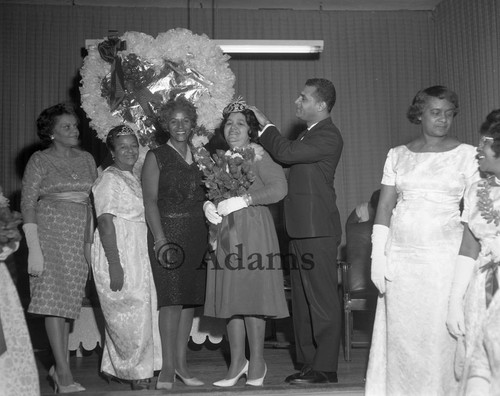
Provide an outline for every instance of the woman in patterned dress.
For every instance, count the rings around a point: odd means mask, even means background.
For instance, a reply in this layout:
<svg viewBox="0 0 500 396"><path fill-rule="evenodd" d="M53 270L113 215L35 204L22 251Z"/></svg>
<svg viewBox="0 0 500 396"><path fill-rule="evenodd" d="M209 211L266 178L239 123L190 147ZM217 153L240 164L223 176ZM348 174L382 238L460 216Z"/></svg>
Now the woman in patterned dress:
<svg viewBox="0 0 500 396"><path fill-rule="evenodd" d="M456 383L453 373L453 361L456 342L448 332L445 324L455 264L459 249L463 228L460 217L460 202L464 194L479 177L474 147L460 142L447 134L458 111L458 98L454 92L443 86L433 86L418 92L406 115L411 123L421 125L421 134L413 141L390 150L385 164L380 197L372 237L373 243L371 277L380 294L377 305L366 382L366 395L443 395L454 394Z"/></svg>
<svg viewBox="0 0 500 396"><path fill-rule="evenodd" d="M139 143L133 130L127 126L122 125L112 128L107 136L106 144L113 158L113 164L105 169L99 176L92 188L99 231L95 233L92 254L92 266L96 288L106 324L105 328L106 336L101 365L102 372L120 379L130 381L133 389L149 389L149 380L161 366L161 348L158 330L156 303L156 296L147 249L147 229L140 180L132 172L139 155Z"/></svg>
<svg viewBox="0 0 500 396"><path fill-rule="evenodd" d="M19 248L19 242L15 242L15 246L0 245L0 390L2 395L15 396L40 396L39 378L31 341L23 309L14 283L11 278L10 273L4 261ZM1 187L0 189L0 202L2 198Z"/></svg>
<svg viewBox="0 0 500 396"><path fill-rule="evenodd" d="M484 348L481 342L483 321L490 316L488 308L494 292L495 272L500 259L500 109L490 112L480 130L481 138L478 149L478 156L479 169L488 177L474 184L465 198L462 219L465 224L459 255L456 264L455 275L449 305L447 323L450 333L459 340L455 362L455 374L460 381L459 395L465 393L468 378L472 375L480 377L484 374L471 374L473 357L476 348ZM495 379L495 391L490 394L498 394L500 378ZM491 348L491 356L498 358L497 352ZM490 322L498 320L491 315ZM499 372L499 366L495 366L495 372ZM493 327L486 331L491 334ZM473 383L481 380L475 379ZM496 360L495 365L500 364Z"/></svg>
<svg viewBox="0 0 500 396"><path fill-rule="evenodd" d="M86 390L74 380L68 361L68 338L71 321L79 316L89 268L91 236L91 221L92 215L89 198L91 187L98 174L93 156L77 147L79 135L77 117L72 107L66 104L58 104L44 110L37 119L38 136L48 148L34 153L28 162L23 178L21 208L24 221L23 227L29 251L28 262L28 270L30 277L31 301L27 312L45 316L45 326L55 361L49 372L53 380L56 391L62 393Z"/></svg>
<svg viewBox="0 0 500 396"><path fill-rule="evenodd" d="M162 347L162 368L156 385L156 389L172 389L175 375L187 386L200 386L204 383L189 373L186 360L187 346L192 325L195 307L204 304L206 269L202 264L207 245L207 229L203 212L204 190L201 184L201 173L193 159L188 143L197 119L195 107L187 100L181 96L166 102L160 113L160 121L163 129L170 134L167 143L147 152L142 171L142 181L145 210L149 230L148 237L149 253L157 294L159 313L159 325Z"/></svg>
<svg viewBox="0 0 500 396"><path fill-rule="evenodd" d="M239 148L252 147L256 154L251 169L256 177L244 196L234 197L221 201L216 208L214 203L207 201L204 206L206 217L213 224L220 223L216 246L216 257L210 262L207 272L207 288L204 315L225 319L230 347L231 362L225 379L215 382L214 386L225 387L234 386L243 375L247 377L246 385L262 386L268 369L264 359L265 318L283 318L288 316L288 309L284 293L279 244L273 219L267 205L278 202L287 195L287 184L283 168L273 161L267 152L260 146L254 143L257 137L259 124L254 114L243 101L236 101L225 107L223 120L220 128L230 148ZM249 360L245 355L245 346L247 337L249 346Z"/></svg>

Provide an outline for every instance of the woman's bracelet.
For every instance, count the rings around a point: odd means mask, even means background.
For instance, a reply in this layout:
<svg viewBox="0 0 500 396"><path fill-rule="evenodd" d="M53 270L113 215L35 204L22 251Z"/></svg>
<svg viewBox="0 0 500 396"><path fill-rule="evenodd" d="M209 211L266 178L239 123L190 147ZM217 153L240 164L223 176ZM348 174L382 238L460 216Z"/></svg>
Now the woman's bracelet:
<svg viewBox="0 0 500 396"><path fill-rule="evenodd" d="M161 237L163 238L159 238L159 239L154 241L154 247L155 247L161 243L167 241L167 238L165 237Z"/></svg>
<svg viewBox="0 0 500 396"><path fill-rule="evenodd" d="M252 205L252 198L250 194L244 194L242 197L247 205L248 206Z"/></svg>

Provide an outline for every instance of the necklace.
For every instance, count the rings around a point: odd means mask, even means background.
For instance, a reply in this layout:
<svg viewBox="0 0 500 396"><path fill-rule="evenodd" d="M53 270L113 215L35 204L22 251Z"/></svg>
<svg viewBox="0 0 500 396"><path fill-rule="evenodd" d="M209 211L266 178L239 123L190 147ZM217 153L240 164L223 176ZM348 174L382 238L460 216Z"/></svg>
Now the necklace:
<svg viewBox="0 0 500 396"><path fill-rule="evenodd" d="M64 169L64 173L67 173L74 180L79 180L80 176L78 174L71 165L71 158L66 162L67 166L68 167ZM53 161L50 157L50 155L46 153L46 156L53 167L57 169L58 171L62 171L61 166L56 166ZM58 158L65 158L63 157L55 157Z"/></svg>
<svg viewBox="0 0 500 396"><path fill-rule="evenodd" d="M500 211L493 209L493 201L490 196L491 186L493 185L497 185L495 176L490 176L489 178L480 182L479 187L477 191L477 195L478 199L477 206L482 216L488 224L492 222L498 227L500 224Z"/></svg>

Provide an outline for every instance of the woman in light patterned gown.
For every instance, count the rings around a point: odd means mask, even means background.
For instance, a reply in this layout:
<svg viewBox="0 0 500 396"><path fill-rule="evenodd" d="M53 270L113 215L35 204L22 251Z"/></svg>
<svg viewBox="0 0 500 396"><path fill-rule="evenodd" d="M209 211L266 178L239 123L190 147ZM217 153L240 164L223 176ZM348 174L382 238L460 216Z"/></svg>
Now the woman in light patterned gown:
<svg viewBox="0 0 500 396"><path fill-rule="evenodd" d="M484 355L484 347L488 348L491 357L498 359L498 347L492 349L491 344L498 336L492 338L492 331L499 318L492 313L486 313L494 292L495 273L500 258L500 109L491 112L482 125L480 132L482 136L478 148L479 169L488 177L473 185L464 200L464 208L462 219L466 223L458 258L449 306L447 324L450 331L459 341L455 364L457 378L461 380L459 393L464 395L468 377L472 376L484 377L484 370L474 373L472 356L476 347L480 349L479 354ZM500 378L498 378L500 367L500 360L495 360L494 364L497 377L495 387L497 395L500 390ZM482 341L483 334L482 330L483 322L487 316L486 322L491 324L483 335L490 338L483 346ZM483 394L488 394L487 388ZM473 384L479 380L472 380Z"/></svg>
<svg viewBox="0 0 500 396"><path fill-rule="evenodd" d="M28 270L30 277L31 301L27 312L45 316L45 326L55 362L48 373L52 378L56 392L61 393L83 391L83 387L73 379L68 360L68 341L70 322L79 316L89 269L92 214L89 197L92 185L97 175L97 171L94 159L90 154L78 148L78 120L73 108L66 104L58 104L44 110L37 119L38 136L48 148L34 153L29 160L23 175L21 207L24 223L23 227L29 251L28 262Z"/></svg>
<svg viewBox="0 0 500 396"><path fill-rule="evenodd" d="M11 396L40 396L40 391L38 373L31 341L22 306L15 286L11 278L10 273L4 261L19 248L19 242L15 242L14 246L0 245L0 394ZM0 211L2 204L2 192L0 187Z"/></svg>
<svg viewBox="0 0 500 396"><path fill-rule="evenodd" d="M147 389L155 371L161 369L161 346L159 337L156 304L156 294L147 247L147 229L140 180L131 172L139 156L139 146L137 138L133 130L127 126L121 125L111 129L105 142L113 157L113 164L105 169L100 175L92 188L99 230L95 233L92 255L92 266L96 288L105 320L106 338L101 365L101 371L118 379L131 381L132 389Z"/></svg>
<svg viewBox="0 0 500 396"><path fill-rule="evenodd" d="M372 280L380 292L378 301L369 360L366 385L366 395L451 395L456 384L453 373L453 359L456 341L447 331L446 322L448 301L463 228L460 219L459 205L464 193L478 177L475 148L448 135L449 129L458 110L458 99L454 92L442 86L433 86L418 92L407 114L410 122L421 125L421 135L408 144L396 147L389 151L385 165L380 198L372 236Z"/></svg>

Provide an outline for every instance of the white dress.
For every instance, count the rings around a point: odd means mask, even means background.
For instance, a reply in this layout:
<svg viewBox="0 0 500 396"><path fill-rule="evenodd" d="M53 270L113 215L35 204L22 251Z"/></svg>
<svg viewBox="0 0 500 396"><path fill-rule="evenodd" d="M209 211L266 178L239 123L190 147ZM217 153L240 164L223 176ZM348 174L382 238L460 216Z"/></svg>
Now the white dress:
<svg viewBox="0 0 500 396"><path fill-rule="evenodd" d="M7 349L4 353L0 355L0 396L36 396L40 395L38 372L32 347L31 341L22 306L15 286L11 279L10 274L4 262L5 257L0 257L0 319ZM2 247L0 247L0 256L2 255Z"/></svg>
<svg viewBox="0 0 500 396"><path fill-rule="evenodd" d="M500 250L500 226L496 226L493 222L488 223L481 215L477 205L478 199L477 192L484 180L474 184L465 198L464 205L463 221L468 223L469 228L473 234L480 242L481 248L476 264L475 272L468 288L465 299L464 308L466 330L465 338L459 341L465 345L459 345L456 358L457 376L460 380L460 393L464 393L467 378L469 375L471 359L476 341L481 331L481 327L486 314L486 307L485 284L486 273L482 267L491 261L491 246L496 247ZM491 187L490 194L494 209L500 210L500 186Z"/></svg>
<svg viewBox="0 0 500 396"><path fill-rule="evenodd" d="M489 306L476 341L476 345L471 360L469 378L476 377L483 377L489 381L490 386L488 395L495 396L500 394L500 293L497 292L491 302Z"/></svg>
<svg viewBox="0 0 500 396"><path fill-rule="evenodd" d="M161 347L159 335L156 295L147 248L147 230L140 182L132 173L122 171L111 165L100 174L93 187L94 200L97 217L105 213L114 214L113 220L116 232L117 245L121 264L124 270L124 284L122 290L114 292L110 288L108 264L98 232L95 233L92 254L92 266L96 287L105 321L105 330L106 336L102 359L101 370L118 378L130 380L144 379L153 377L153 371L161 369Z"/></svg>
<svg viewBox="0 0 500 396"><path fill-rule="evenodd" d="M449 295L454 271L454 267L462 237L463 227L461 223L459 205L465 191L478 177L477 163L475 159L476 151L473 146L462 144L450 151L438 153L414 153L405 146L399 146L390 150L385 164L382 184L395 186L397 193L397 203L392 214L386 251L388 270L385 295L378 300L368 367L366 386L366 395L441 395L452 394L456 384L453 372L453 361L456 342L447 331L446 322Z"/></svg>

